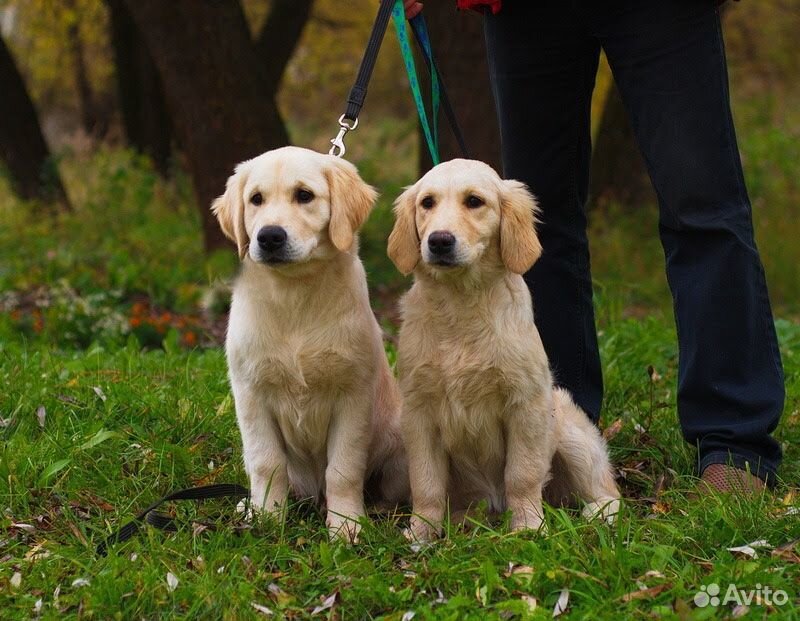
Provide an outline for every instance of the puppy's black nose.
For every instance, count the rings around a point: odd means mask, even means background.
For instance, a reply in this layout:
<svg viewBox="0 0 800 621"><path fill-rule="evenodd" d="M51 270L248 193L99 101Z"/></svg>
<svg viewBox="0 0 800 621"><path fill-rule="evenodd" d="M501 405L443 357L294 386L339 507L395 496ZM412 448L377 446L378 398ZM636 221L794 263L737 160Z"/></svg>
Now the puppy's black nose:
<svg viewBox="0 0 800 621"><path fill-rule="evenodd" d="M257 240L260 248L265 251L271 251L273 252L282 248L286 244L287 236L285 229L279 226L274 226L266 226L260 229L257 235Z"/></svg>
<svg viewBox="0 0 800 621"><path fill-rule="evenodd" d="M447 231L434 231L429 236L428 241L428 245L431 252L436 255L444 255L449 253L455 248L456 240L453 234Z"/></svg>

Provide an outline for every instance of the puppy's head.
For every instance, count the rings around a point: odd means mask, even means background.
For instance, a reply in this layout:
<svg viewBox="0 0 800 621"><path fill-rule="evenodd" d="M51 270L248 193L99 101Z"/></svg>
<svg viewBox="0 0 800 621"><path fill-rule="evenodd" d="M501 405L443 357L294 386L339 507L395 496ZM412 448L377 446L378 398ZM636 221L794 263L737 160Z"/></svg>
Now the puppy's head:
<svg viewBox="0 0 800 621"><path fill-rule="evenodd" d="M342 159L295 147L283 147L266 153L238 165L226 185L226 192L214 201L212 208L224 233L237 244L240 258L250 257L254 261L272 267L278 267L307 262L316 259L329 259L339 252L348 252L353 248L356 233L367 217L375 201L376 192L360 178L355 167Z"/></svg>
<svg viewBox="0 0 800 621"><path fill-rule="evenodd" d="M411 273L420 263L427 271L436 273L485 265L501 264L514 273L522 274L531 267L541 254L541 246L535 231L537 207L534 198L520 181L502 180L492 168L478 161L457 159L436 166L400 196L395 203L396 222L389 239L388 255L403 274Z"/></svg>

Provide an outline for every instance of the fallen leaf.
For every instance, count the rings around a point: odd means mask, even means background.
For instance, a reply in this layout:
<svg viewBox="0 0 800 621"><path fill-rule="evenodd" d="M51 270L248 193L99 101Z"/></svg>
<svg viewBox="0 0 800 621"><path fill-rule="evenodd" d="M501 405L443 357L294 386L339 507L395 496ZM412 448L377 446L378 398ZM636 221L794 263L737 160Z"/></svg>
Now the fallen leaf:
<svg viewBox="0 0 800 621"><path fill-rule="evenodd" d="M10 586L14 589L18 589L21 586L22 576L20 572L15 572L12 576L9 582Z"/></svg>
<svg viewBox="0 0 800 621"><path fill-rule="evenodd" d="M107 398L103 390L98 386L93 386L93 390L98 397L104 402L108 399Z"/></svg>
<svg viewBox="0 0 800 621"><path fill-rule="evenodd" d="M530 575L534 574L534 568L530 566L524 565L514 565L513 563L509 563L508 568L503 574L505 577L509 577L513 575Z"/></svg>
<svg viewBox="0 0 800 621"><path fill-rule="evenodd" d="M179 579L171 572L166 573L166 579L168 591L173 592L177 587L179 583Z"/></svg>
<svg viewBox="0 0 800 621"><path fill-rule="evenodd" d="M620 418L618 418L602 432L603 438L607 440L610 440L616 436L621 430L623 426L623 420Z"/></svg>
<svg viewBox="0 0 800 621"><path fill-rule="evenodd" d="M44 429L45 425L46 417L46 410L44 406L40 405L36 411L36 415L38 423L40 428Z"/></svg>
<svg viewBox="0 0 800 621"><path fill-rule="evenodd" d="M34 609L34 613L38 616L41 612L43 604L43 600L40 598L36 600L36 601L33 608Z"/></svg>
<svg viewBox="0 0 800 621"><path fill-rule="evenodd" d="M85 537L78 527L73 522L68 522L68 526L75 537L79 540L82 545L87 546L89 545Z"/></svg>
<svg viewBox="0 0 800 621"><path fill-rule="evenodd" d="M796 550L800 541L800 539L796 539L776 547L771 554L773 556L792 563L800 563L800 556Z"/></svg>
<svg viewBox="0 0 800 621"><path fill-rule="evenodd" d="M739 604L732 610L731 615L732 618L738 618L742 617L748 613L750 609L747 605Z"/></svg>
<svg viewBox="0 0 800 621"><path fill-rule="evenodd" d="M559 595L558 599L555 605L553 610L552 617L557 617L564 613L567 609L569 602L569 591L567 588L563 588Z"/></svg>
<svg viewBox="0 0 800 621"><path fill-rule="evenodd" d="M672 587L672 585L668 583L664 583L648 588L638 589L625 594L621 598L623 602L628 602L636 600L653 598L662 592Z"/></svg>
<svg viewBox="0 0 800 621"><path fill-rule="evenodd" d="M271 596L275 602L279 607L284 607L294 598L285 591L278 585L274 583L270 583L267 588Z"/></svg>
<svg viewBox="0 0 800 621"><path fill-rule="evenodd" d="M12 523L10 526L15 529L31 532L35 531L35 527L33 525L25 523Z"/></svg>
<svg viewBox="0 0 800 621"><path fill-rule="evenodd" d="M274 612L269 608L265 606L259 604L255 602L251 602L251 606L258 612L266 616L273 616Z"/></svg>
<svg viewBox="0 0 800 621"><path fill-rule="evenodd" d="M415 617L416 613L413 611L407 611L401 616L401 621L410 621Z"/></svg>
<svg viewBox="0 0 800 621"><path fill-rule="evenodd" d="M746 545L735 547L727 548L728 551L736 555L755 559L758 558L757 549L762 548L771 548L770 544L765 540L758 540Z"/></svg>
<svg viewBox="0 0 800 621"><path fill-rule="evenodd" d="M0 428L5 428L9 427L12 423L13 422L13 418L0 418Z"/></svg>
<svg viewBox="0 0 800 621"><path fill-rule="evenodd" d="M72 587L75 588L81 588L90 585L90 581L88 579L84 578L76 578L72 583Z"/></svg>
<svg viewBox="0 0 800 621"><path fill-rule="evenodd" d="M25 553L24 558L27 560L36 560L42 558L46 558L50 556L50 553L44 547L45 541L41 541L43 542L38 543L31 548Z"/></svg>
<svg viewBox="0 0 800 621"><path fill-rule="evenodd" d="M521 599L527 606L529 611L533 611L537 609L538 605L538 601L535 597L528 595L521 595Z"/></svg>
<svg viewBox="0 0 800 621"><path fill-rule="evenodd" d="M315 615L330 609L335 605L338 595L338 591L335 591L330 595L319 605L314 608L310 614Z"/></svg>

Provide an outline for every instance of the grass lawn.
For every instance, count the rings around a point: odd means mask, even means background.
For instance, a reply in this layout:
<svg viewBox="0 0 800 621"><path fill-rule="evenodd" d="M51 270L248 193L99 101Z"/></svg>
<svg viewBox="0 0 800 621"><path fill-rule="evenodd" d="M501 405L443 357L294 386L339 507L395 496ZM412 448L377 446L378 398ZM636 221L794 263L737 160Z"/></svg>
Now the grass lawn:
<svg viewBox="0 0 800 621"><path fill-rule="evenodd" d="M146 528L140 537L115 547L106 558L95 556L93 546L115 526L168 490L195 484L246 481L222 352L216 349L187 351L167 342L164 349L144 351L135 343L112 348L95 345L84 351L55 350L35 343L6 343L0 350L0 409L3 413L1 473L3 506L0 577L3 618L55 617L120 618L259 618L255 604L290 618L309 616L331 596L334 605L315 614L324 619L400 618L410 610L420 619L549 618L560 593L569 590L567 618L714 618L731 616L733 606L696 608L691 600L701 586L715 583L755 590L757 583L788 592L792 603L771 609L751 605L750 617L794 618L800 568L797 548L758 551L758 559L726 550L761 539L776 547L800 538L800 519L790 514L800 501L786 483L774 494L750 500L706 498L702 503L687 500L693 456L678 434L674 406L675 352L671 328L658 320L628 320L603 329L602 344L608 389L605 425L619 430L609 441L628 501L616 528L590 524L575 515L555 510L548 513L549 536L510 535L502 524L477 524L471 529L452 528L443 541L414 553L398 532L403 516L383 517L364 531L363 542L354 547L328 542L322 517L306 507L295 507L286 525L240 523L231 504L221 501L175 508L187 526L172 536ZM791 400L778 435L787 449L784 481L796 481L800 472L798 409L800 363L788 353L800 346L800 326L780 323ZM648 364L662 377L653 382L647 377ZM178 579L172 589L167 575Z"/></svg>

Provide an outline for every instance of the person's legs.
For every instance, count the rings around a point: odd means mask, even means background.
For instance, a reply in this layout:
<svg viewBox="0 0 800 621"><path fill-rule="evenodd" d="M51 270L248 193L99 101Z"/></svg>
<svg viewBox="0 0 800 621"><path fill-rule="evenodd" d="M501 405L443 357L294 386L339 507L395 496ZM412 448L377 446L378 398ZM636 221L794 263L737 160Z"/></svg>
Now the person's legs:
<svg viewBox="0 0 800 621"><path fill-rule="evenodd" d="M485 16L485 27L491 78L499 116L505 177L524 181L537 197L542 211L538 231L544 250L542 257L525 277L533 298L535 319L553 370L556 383L570 391L578 405L597 422L602 399L602 381L594 318L584 206L587 197L588 173L591 148L589 119L591 98L599 55L598 43L588 35L573 12L560 0L506 0L499 14Z"/></svg>
<svg viewBox="0 0 800 621"><path fill-rule="evenodd" d="M678 412L685 439L699 448L699 472L712 464L730 463L772 481L782 456L779 445L770 435L778 423L784 400L783 373L764 274L754 240L750 205L744 182L729 103L726 63L717 11L713 0L667 0L654 4L625 0L593 4L592 28L604 47L650 172L660 203L660 231L665 253L667 274L673 297L679 344Z"/></svg>

